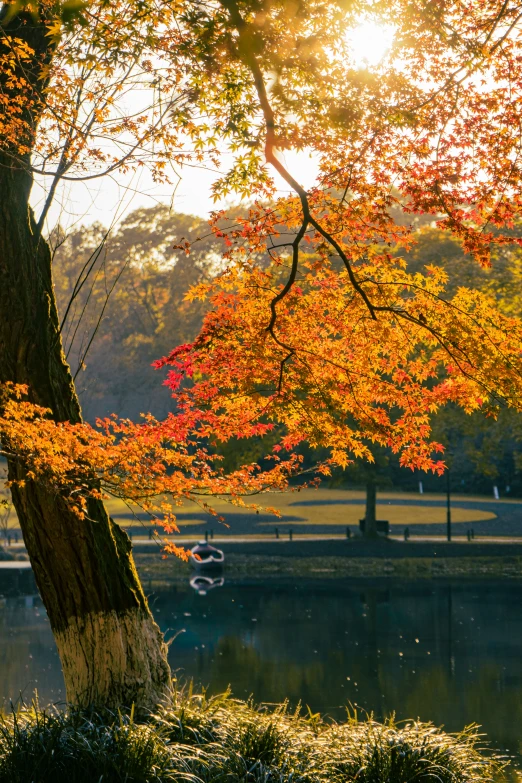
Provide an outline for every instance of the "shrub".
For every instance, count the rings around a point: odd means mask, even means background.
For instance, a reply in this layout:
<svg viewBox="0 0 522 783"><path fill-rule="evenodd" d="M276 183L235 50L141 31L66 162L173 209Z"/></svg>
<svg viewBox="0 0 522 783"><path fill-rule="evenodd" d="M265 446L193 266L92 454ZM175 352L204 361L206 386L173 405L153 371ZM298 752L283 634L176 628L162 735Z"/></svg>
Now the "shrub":
<svg viewBox="0 0 522 783"><path fill-rule="evenodd" d="M431 725L414 721L398 724L392 719L380 725L371 718L359 720L352 716L345 724L323 722L318 716L304 717L284 704L276 708L255 708L253 704L234 700L227 694L213 698L188 692L180 694L145 721L135 721L132 714L112 714L108 712L42 711L36 707L21 710L0 720L0 783L9 783L211 783L414 783L487 783L497 777L502 767L499 760L480 751L480 737L475 726L457 735L448 734Z"/></svg>

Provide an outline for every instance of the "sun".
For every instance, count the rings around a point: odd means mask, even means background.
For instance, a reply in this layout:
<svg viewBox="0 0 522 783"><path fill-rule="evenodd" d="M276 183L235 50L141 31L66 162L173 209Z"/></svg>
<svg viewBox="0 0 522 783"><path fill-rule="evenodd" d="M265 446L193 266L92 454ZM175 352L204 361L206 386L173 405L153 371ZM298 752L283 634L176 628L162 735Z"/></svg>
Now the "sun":
<svg viewBox="0 0 522 783"><path fill-rule="evenodd" d="M355 64L359 67L370 67L378 65L386 55L392 45L395 32L395 29L389 25L381 25L371 21L363 21L349 31L347 35L347 39L354 58Z"/></svg>

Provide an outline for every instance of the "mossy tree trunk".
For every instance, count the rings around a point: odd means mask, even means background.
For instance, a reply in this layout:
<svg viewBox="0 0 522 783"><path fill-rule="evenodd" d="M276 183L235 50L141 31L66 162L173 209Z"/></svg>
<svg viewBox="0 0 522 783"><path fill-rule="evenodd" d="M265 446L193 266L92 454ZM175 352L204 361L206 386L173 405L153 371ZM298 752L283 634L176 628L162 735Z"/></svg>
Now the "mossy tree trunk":
<svg viewBox="0 0 522 783"><path fill-rule="evenodd" d="M27 480L25 466L13 460L8 462L9 478L16 481L12 489L13 500L38 587L49 617L63 667L68 701L79 706L100 705L111 707L134 704L141 708L152 708L169 692L170 674L163 637L150 612L133 562L129 538L108 516L101 501L89 501L87 520L80 520L69 508L65 498L50 492L37 481ZM27 384L31 400L50 409L56 421L81 422L81 413L71 374L63 353L52 281L50 247L39 234L29 202L32 179L28 159L18 159L14 150L4 148L0 153L0 381ZM51 60L52 52L45 26L22 14L6 25L35 50L34 63L24 63L24 75L35 91L43 89L39 77L42 62ZM30 116L32 127L37 127L38 116ZM15 88L0 84L4 94Z"/></svg>

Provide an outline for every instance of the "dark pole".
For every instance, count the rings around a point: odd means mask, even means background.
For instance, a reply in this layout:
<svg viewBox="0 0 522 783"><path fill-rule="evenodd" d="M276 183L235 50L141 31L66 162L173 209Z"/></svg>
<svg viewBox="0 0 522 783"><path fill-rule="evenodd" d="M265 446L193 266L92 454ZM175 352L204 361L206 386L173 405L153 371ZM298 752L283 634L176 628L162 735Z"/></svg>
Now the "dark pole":
<svg viewBox="0 0 522 783"><path fill-rule="evenodd" d="M448 617L447 621L448 641L448 653L449 673L450 679L454 674L453 645L452 644L452 589L451 585L448 586L447 601L447 609Z"/></svg>
<svg viewBox="0 0 522 783"><path fill-rule="evenodd" d="M449 543L451 540L451 516L450 493L451 488L450 483L450 474L449 467L446 471L446 482L447 504L447 539Z"/></svg>

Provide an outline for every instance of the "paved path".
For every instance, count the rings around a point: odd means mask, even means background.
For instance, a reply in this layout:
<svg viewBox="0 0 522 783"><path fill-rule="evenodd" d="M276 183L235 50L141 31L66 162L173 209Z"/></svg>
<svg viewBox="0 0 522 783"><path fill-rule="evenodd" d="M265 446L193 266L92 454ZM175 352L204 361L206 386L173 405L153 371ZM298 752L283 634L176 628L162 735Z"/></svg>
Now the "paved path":
<svg viewBox="0 0 522 783"><path fill-rule="evenodd" d="M352 537L349 541L344 535L308 535L294 535L292 542L287 536L276 539L272 537L255 535L214 537L212 543L224 549L226 555L233 554L290 557L321 557L336 556L354 558L379 558L390 559L403 558L506 557L522 557L522 538L483 538L469 542L463 537L456 537L450 544L441 536L419 536L407 542L396 536L375 541ZM155 554L161 551L162 543L142 536L133 536L133 552L140 554ZM29 561L0 561L0 572L4 570L25 570L30 568ZM178 545L189 548L194 545L196 539L181 535L169 538ZM13 553L21 550L21 544L10 549Z"/></svg>

